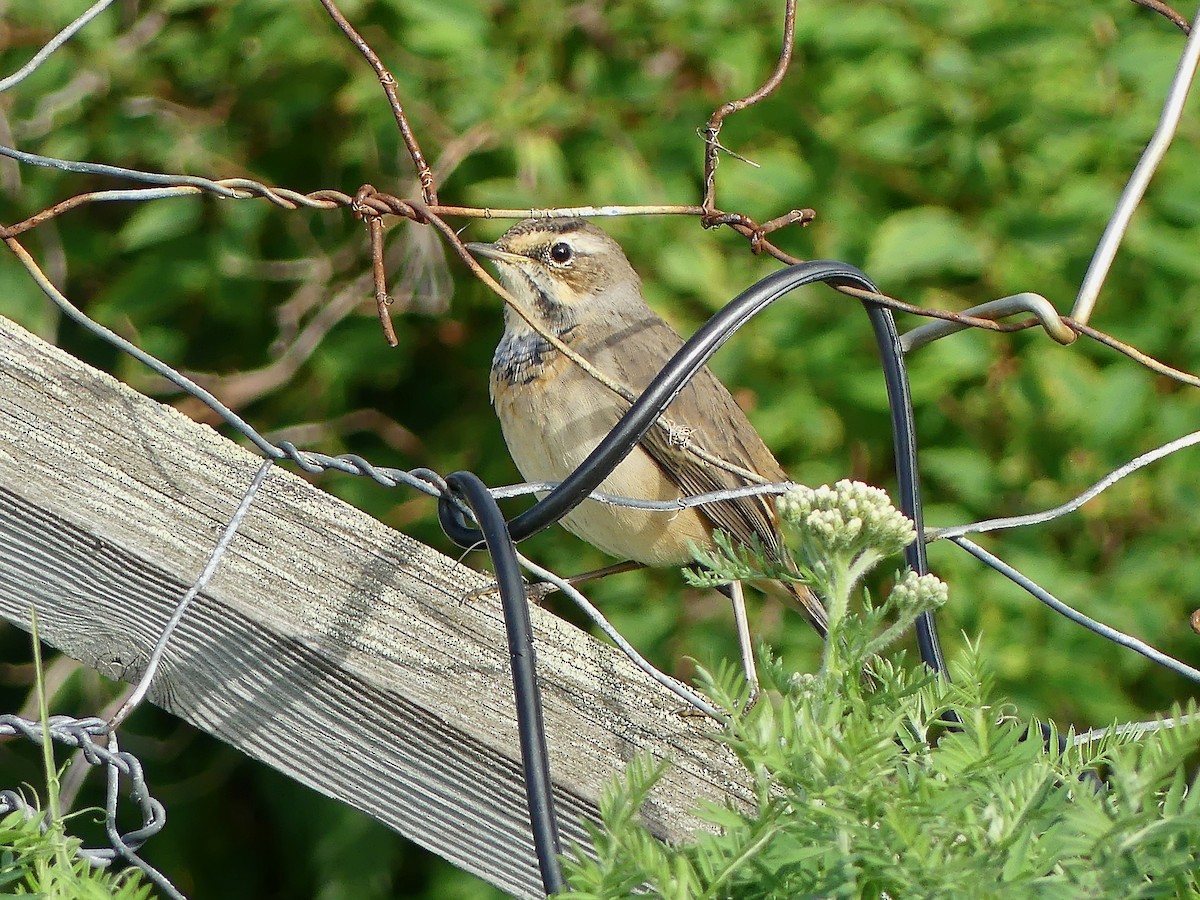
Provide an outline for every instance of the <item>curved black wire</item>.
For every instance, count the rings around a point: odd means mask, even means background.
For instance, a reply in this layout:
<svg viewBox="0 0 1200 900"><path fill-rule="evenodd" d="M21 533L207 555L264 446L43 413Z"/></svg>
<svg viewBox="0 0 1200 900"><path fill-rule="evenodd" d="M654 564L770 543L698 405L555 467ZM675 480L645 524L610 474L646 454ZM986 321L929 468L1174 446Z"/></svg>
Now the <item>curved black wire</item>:
<svg viewBox="0 0 1200 900"><path fill-rule="evenodd" d="M503 608L513 676L519 737L532 832L544 889L548 896L559 892L564 884L558 859L560 844L552 792L541 700L536 675L536 666L527 594L520 573L514 545L501 511L484 483L474 473L459 471L445 478L447 486L464 500L480 524L482 537L492 559Z"/></svg>
<svg viewBox="0 0 1200 900"><path fill-rule="evenodd" d="M885 379L891 417L900 510L914 522L917 538L904 552L907 565L919 574L928 574L921 493L917 461L917 447L912 403L903 352L891 310L879 304L863 301L875 333ZM932 669L942 675L948 675L938 636L934 614L928 611L920 615L914 625L921 659ZM877 288L863 275L862 283L854 285L878 293Z"/></svg>
<svg viewBox="0 0 1200 900"><path fill-rule="evenodd" d="M513 540L520 541L548 527L583 502L633 449L688 381L737 330L759 312L795 288L818 282L858 287L876 293L877 287L857 267L837 261L809 261L772 273L738 295L684 343L606 437L574 472L537 504L518 515L508 523ZM923 533L914 422L906 372L893 317L889 309L863 301L871 319L882 358L891 411L901 510L916 523L919 536ZM476 546L481 541L480 531L469 526L447 498L439 500L439 517L445 533L461 547ZM924 614L916 624L922 659L940 674L946 672L932 614ZM921 575L928 572L923 540L919 538L906 552L906 562Z"/></svg>

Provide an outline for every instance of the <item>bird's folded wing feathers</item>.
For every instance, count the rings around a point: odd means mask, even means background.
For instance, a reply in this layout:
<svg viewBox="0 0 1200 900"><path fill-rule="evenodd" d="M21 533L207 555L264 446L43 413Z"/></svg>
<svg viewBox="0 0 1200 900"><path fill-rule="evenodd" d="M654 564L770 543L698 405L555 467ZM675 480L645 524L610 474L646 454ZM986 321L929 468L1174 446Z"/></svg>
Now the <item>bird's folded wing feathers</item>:
<svg viewBox="0 0 1200 900"><path fill-rule="evenodd" d="M642 446L687 496L741 487L749 483L741 476L700 459L686 448L698 447L719 458L756 473L773 483L789 480L729 392L706 367L700 370L669 406L663 416L674 429L672 433L656 425L643 437ZM606 335L597 347L579 348L584 355L636 393L640 393L683 343L680 337L661 319L648 310L648 315ZM714 526L726 531L740 542L749 544L754 536L777 560L787 560L778 534L773 503L767 494L708 504L701 507ZM625 361L637 360L638 369L633 371Z"/></svg>

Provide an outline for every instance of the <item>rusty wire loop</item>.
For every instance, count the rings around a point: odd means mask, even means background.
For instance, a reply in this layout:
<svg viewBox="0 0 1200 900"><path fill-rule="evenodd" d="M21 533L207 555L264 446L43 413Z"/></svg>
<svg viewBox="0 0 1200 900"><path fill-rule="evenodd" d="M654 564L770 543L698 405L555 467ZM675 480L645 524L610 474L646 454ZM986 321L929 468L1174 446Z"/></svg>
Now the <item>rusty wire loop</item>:
<svg viewBox="0 0 1200 900"><path fill-rule="evenodd" d="M1063 320L1050 302L1039 294L1028 292L1024 292L971 307L960 314L964 317L994 319L1024 312L1034 313L1036 321L1027 324L1040 324L1049 336L1060 344L1069 345L1076 340L1077 334ZM944 319L923 325L909 331L901 337L901 345L906 353L910 352L948 335L973 327L969 322ZM1023 322L1018 324L1023 329L1027 323Z"/></svg>
<svg viewBox="0 0 1200 900"><path fill-rule="evenodd" d="M785 0L785 16L781 49L775 68L765 82L748 96L721 104L710 116L702 133L705 143L703 209L702 223L708 228L723 224L733 225L736 221L716 210L716 173L720 152L724 150L718 139L726 118L759 102L774 92L782 82L790 66L794 49L796 0ZM761 242L764 236L771 231L802 219L804 212L810 213L806 221L812 220L811 211L794 211L758 227L743 217L735 223L752 229L752 243Z"/></svg>
<svg viewBox="0 0 1200 900"><path fill-rule="evenodd" d="M791 265L802 261L781 250L765 238L768 234L794 224L803 227L815 220L817 214L812 208L797 208L761 224L745 214L720 211L716 206L716 172L722 152L751 165L758 165L723 146L718 140L726 117L761 102L778 88L789 70L794 53L796 0L785 0L784 23L780 54L775 67L764 83L747 96L726 102L713 111L705 125L698 133L705 143L703 174L704 191L698 214L703 228L727 226L748 239L751 251L756 255L765 252L781 262Z"/></svg>

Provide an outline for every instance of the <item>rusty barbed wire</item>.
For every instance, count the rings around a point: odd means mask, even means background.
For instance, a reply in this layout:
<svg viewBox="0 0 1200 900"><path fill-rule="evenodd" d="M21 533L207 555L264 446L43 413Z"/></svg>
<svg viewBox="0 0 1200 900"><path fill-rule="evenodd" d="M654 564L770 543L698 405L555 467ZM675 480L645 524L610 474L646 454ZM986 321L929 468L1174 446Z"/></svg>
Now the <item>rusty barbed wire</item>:
<svg viewBox="0 0 1200 900"><path fill-rule="evenodd" d="M762 225L758 225L745 216L723 213L716 209L716 172L721 151L730 152L718 142L724 121L728 116L753 106L772 94L782 82L790 67L794 53L796 4L795 0L785 0L784 23L780 54L775 67L764 83L750 94L742 98L724 103L711 114L702 132L702 137L705 143L702 210L701 222L706 227L729 225L750 238L753 252L758 253L766 246L765 236L772 231L794 223L807 224L815 218L815 212L808 209L791 211Z"/></svg>
<svg viewBox="0 0 1200 900"><path fill-rule="evenodd" d="M228 199L265 199L286 210L304 208L326 210L358 207L364 217L389 214L437 227L449 243L461 245L454 229L445 223L443 217L505 218L639 215L692 215L701 208L660 206L634 207L621 206L593 207L502 209L449 206L426 206L419 201L407 200L365 186L356 197L331 189L302 193L285 188L267 186L245 178L212 180L193 176L165 175L105 165L40 156L0 145L0 155L30 164L90 174L112 175L142 181L155 181L165 185L161 189L93 192L72 197L14 224L0 227L0 238L15 237L59 215L91 202L142 201L210 193ZM916 305L886 295L841 285L836 290L858 299L878 303L895 311L943 321L959 327L943 331L946 335L967 327L1007 334L1040 326L1058 343L1070 343L1062 337L1061 326L1119 351L1149 369L1190 386L1200 386L1200 378L1167 365L1099 329L1060 315L1056 321L1044 315L1014 323L1002 323L986 316ZM473 273L502 297L507 292L478 264L471 267ZM458 255L470 266L473 260L464 248ZM611 383L609 388L629 398L629 392ZM372 274L380 272L377 256L373 253ZM982 305L1001 304L1010 297ZM789 256L787 260L793 264L800 260ZM601 381L607 380L599 373L594 374ZM577 357L568 347L564 352ZM589 368L585 360L576 363ZM174 178L183 183L169 184Z"/></svg>
<svg viewBox="0 0 1200 900"><path fill-rule="evenodd" d="M1191 27L1186 19L1162 0L1130 0L1134 3L1158 13L1174 24L1186 35L1190 34Z"/></svg>
<svg viewBox="0 0 1200 900"><path fill-rule="evenodd" d="M474 262L453 230L440 219L444 216L488 218L522 218L540 215L548 217L587 215L692 215L700 207L595 207L507 209L431 206L383 193L366 184L355 196L328 189L304 193L266 185L244 178L212 180L194 176L166 175L105 165L40 156L0 145L0 154L30 164L89 174L109 175L164 184L161 189L93 192L72 197L14 224L0 227L0 237L15 237L59 215L91 202L144 201L209 192L227 199L261 198L287 210L350 208L366 220L385 214L398 215L417 223L435 225L475 275L511 304L515 303L489 274ZM886 295L840 285L837 290L858 299L875 302L897 311L952 323L956 328L937 331L937 338L968 327L1008 334L1040 325L1056 342L1065 343L1062 326L1119 351L1149 369L1190 386L1200 386L1200 378L1174 368L1096 328L1062 315L1057 321L1040 312L1039 317L1014 323L1001 323L985 316L915 305ZM376 286L376 302L389 344L396 345L387 310L387 293L383 278L382 241L372 237L372 271ZM629 399L629 391L611 383L609 388ZM577 358L576 363L588 371L591 365ZM602 382L610 381L598 372L590 373ZM1004 303L1005 299L983 304L983 308ZM578 356L568 348L559 348L570 357ZM788 263L800 261L785 254Z"/></svg>
<svg viewBox="0 0 1200 900"><path fill-rule="evenodd" d="M395 78L384 65L376 53L349 22L332 0L319 0L338 27L367 61L378 77L388 99L399 131L416 169L421 184L424 203L428 205L437 205L437 193L433 174L422 152L402 107L396 86Z"/></svg>

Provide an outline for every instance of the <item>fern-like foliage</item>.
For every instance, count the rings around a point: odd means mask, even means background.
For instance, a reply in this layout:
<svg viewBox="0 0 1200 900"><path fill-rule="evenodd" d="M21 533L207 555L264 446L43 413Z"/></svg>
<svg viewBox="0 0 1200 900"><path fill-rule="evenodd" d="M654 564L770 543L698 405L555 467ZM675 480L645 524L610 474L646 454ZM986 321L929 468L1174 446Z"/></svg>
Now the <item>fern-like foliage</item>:
<svg viewBox="0 0 1200 900"><path fill-rule="evenodd" d="M878 496L841 484L816 491L819 527L801 535L797 564L831 608L831 637L818 673L794 674L764 652L760 666L763 696L744 713L745 686L733 665L700 674L701 687L730 717L718 739L728 744L742 764L756 800L752 808L708 807L700 812L714 828L683 847L658 842L635 815L662 769L641 758L630 764L624 782L606 794L590 854L577 847L566 868L571 888L583 897L621 897L636 893L668 898L937 897L1186 897L1200 895L1200 800L1186 764L1200 741L1195 707L1178 711L1177 727L1086 742L1015 718L995 695L977 647L970 645L952 667L953 682L938 677L901 653L886 659L877 655L919 612L945 602L945 586L929 576L906 574L881 605L864 596L850 616L848 599L868 568L901 546L902 529L886 510L862 510L862 500ZM756 550L718 541L719 552L700 561L718 581L773 574ZM872 528L891 537L882 545L861 539ZM803 533L805 512L790 520ZM838 532L837 519L860 523Z"/></svg>

